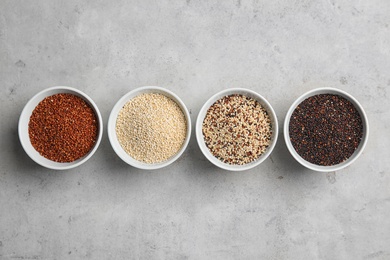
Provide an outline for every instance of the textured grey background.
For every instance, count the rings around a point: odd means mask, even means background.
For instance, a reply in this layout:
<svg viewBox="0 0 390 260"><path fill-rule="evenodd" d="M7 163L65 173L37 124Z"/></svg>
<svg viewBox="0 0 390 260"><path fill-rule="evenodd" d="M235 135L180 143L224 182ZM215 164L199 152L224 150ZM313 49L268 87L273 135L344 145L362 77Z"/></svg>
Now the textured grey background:
<svg viewBox="0 0 390 260"><path fill-rule="evenodd" d="M389 150L390 98L390 2L386 0L306 0L166 1L30 1L0 0L0 135L0 259L390 259L390 175ZM191 111L193 125L203 103L215 92L231 87L248 87L266 97L275 108L281 126L290 104L301 94L316 87L335 87L345 90L357 98L366 110L371 128L369 142L363 154L353 165L339 172L318 173L307 170L294 161L288 152L281 133L273 155L254 170L238 173L225 172L211 165L200 152L193 134L188 149L176 163L164 169L151 172L138 170L123 163L112 150L105 131L100 148L87 163L73 170L58 172L45 169L34 163L21 148L17 133L18 118L28 99L43 89L54 85L66 85L78 88L91 96L100 108L105 124L113 106L122 95L139 86L158 85L168 88L181 97Z"/></svg>

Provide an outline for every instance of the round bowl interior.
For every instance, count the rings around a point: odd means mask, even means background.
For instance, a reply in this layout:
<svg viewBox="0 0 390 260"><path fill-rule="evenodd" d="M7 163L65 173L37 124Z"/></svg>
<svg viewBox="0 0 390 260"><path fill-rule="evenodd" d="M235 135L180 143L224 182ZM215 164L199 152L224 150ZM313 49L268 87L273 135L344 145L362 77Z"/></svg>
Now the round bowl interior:
<svg viewBox="0 0 390 260"><path fill-rule="evenodd" d="M250 169L260 164L270 155L276 144L278 135L278 123L277 118L275 112L269 102L263 97L257 93L251 90L240 88L234 88L230 89L227 89L218 93L213 96L208 100L206 102L201 109L198 115L196 123L196 136L198 144L202 152L209 161L215 165L223 169L231 171L242 171ZM203 134L202 129L202 125L207 112L210 107L218 100L224 97L233 94L240 94L245 96L250 97L258 101L266 110L271 119L272 131L271 141L269 146L263 154L256 160L250 163L242 165L233 165L222 162L213 155L208 148L205 143Z"/></svg>
<svg viewBox="0 0 390 260"><path fill-rule="evenodd" d="M114 106L110 114L108 122L108 136L111 144L113 148L116 153L123 161L132 166L141 169L149 170L158 169L167 166L177 160L185 150L189 142L191 133L191 121L190 116L188 110L185 105L179 97L172 92L166 89L160 87L154 86L148 86L144 87L141 87L129 92L122 97ZM123 149L118 140L116 129L116 123L119 112L128 101L137 96L145 93L156 93L164 95L170 98L178 104L182 111L185 117L187 129L186 136L185 140L180 150L173 156L167 160L159 163L150 164L139 161L133 158Z"/></svg>
<svg viewBox="0 0 390 260"><path fill-rule="evenodd" d="M295 101L291 106L288 111L285 118L284 125L284 138L288 149L294 158L302 165L312 170L322 172L328 172L337 171L342 169L348 166L354 162L358 158L362 152L368 140L369 128L367 117L363 109L363 108L355 98L346 92L335 88L319 88L310 91L304 94L297 99ZM355 107L359 113L361 117L363 125L363 134L362 139L358 147L352 155L352 156L343 162L335 165L329 166L323 166L314 164L309 162L304 159L297 153L292 144L290 139L289 130L289 125L291 116L297 106L303 101L309 97L314 96L320 94L327 94L338 95L350 101Z"/></svg>
<svg viewBox="0 0 390 260"><path fill-rule="evenodd" d="M81 91L74 88L63 86L54 87L48 88L38 93L28 101L21 113L19 120L18 129L19 138L23 148L30 158L40 165L50 169L59 170L64 170L73 168L78 166L85 162L94 154L98 147L102 138L103 126L102 118L100 112L98 108L91 98ZM98 122L98 137L94 146L85 156L79 159L72 162L65 163L61 163L50 160L46 158L39 154L32 145L29 136L28 127L29 121L33 111L38 104L45 98L52 95L61 93L67 93L75 95L80 97L88 103L93 110L97 118Z"/></svg>

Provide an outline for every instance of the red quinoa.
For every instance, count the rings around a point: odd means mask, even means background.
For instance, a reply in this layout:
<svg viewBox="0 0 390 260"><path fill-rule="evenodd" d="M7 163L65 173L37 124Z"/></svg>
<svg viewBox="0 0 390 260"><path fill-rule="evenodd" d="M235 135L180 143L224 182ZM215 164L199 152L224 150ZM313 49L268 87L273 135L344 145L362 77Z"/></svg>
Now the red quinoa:
<svg viewBox="0 0 390 260"><path fill-rule="evenodd" d="M72 162L86 155L93 147L97 139L98 131L98 125L97 118L92 108L81 98L72 94L61 93L47 97L38 104L33 111L29 123L29 135L32 146L43 156L50 160L63 163L68 162Z"/></svg>

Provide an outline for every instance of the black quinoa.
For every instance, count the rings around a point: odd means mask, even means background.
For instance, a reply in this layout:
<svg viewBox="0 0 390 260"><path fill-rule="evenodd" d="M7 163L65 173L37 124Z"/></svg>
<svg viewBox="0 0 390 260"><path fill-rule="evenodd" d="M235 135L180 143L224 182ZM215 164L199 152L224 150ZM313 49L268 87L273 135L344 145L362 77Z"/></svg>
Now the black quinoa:
<svg viewBox="0 0 390 260"><path fill-rule="evenodd" d="M291 143L298 154L307 161L316 165L329 166L338 164L348 159L354 152L361 141L363 134L363 125L361 117L359 113L352 103L343 97L331 94L319 94L308 98L301 102L296 108L292 114L289 125L289 131Z"/></svg>

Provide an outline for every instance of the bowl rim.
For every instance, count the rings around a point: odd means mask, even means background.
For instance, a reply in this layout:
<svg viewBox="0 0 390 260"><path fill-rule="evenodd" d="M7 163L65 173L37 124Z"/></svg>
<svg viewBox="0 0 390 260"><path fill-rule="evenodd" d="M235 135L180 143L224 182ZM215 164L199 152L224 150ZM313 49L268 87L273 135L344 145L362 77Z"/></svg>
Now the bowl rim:
<svg viewBox="0 0 390 260"><path fill-rule="evenodd" d="M283 129L285 142L288 149L290 153L300 164L309 169L314 171L323 172L332 172L341 170L355 162L362 153L367 143L369 134L369 128L368 119L366 114L363 108L359 102L350 94L343 90L337 88L329 87L320 87L308 91L303 94L296 99L292 104L288 110L285 117ZM358 111L361 117L363 125L363 136L361 141L358 147L350 157L345 161L335 165L329 166L323 166L314 164L309 162L305 160L297 153L292 145L289 135L289 125L291 116L296 107L302 102L309 97L314 96L320 94L328 94L339 95L345 98L353 104Z"/></svg>
<svg viewBox="0 0 390 260"><path fill-rule="evenodd" d="M68 170L81 165L91 158L98 148L100 144L103 134L103 122L101 114L95 102L86 94L80 90L69 86L53 86L41 90L28 100L23 109L20 115L18 123L18 133L20 142L24 150L31 159L38 164L46 168L54 170ZM81 98L88 103L93 110L97 118L98 124L98 135L94 146L86 155L72 162L60 163L48 159L39 154L31 144L28 132L28 125L32 113L36 106L46 97L62 93L66 93L73 94Z"/></svg>
<svg viewBox="0 0 390 260"><path fill-rule="evenodd" d="M251 169L259 165L267 159L271 154L276 145L279 133L278 120L275 112L268 100L254 90L243 88L229 88L218 92L211 96L203 105L198 114L196 122L196 137L198 145L200 149L204 155L211 163L220 168L229 171L243 171ZM231 165L223 162L216 158L210 151L205 144L202 129L202 124L204 120L206 114L209 108L218 100L228 95L232 95L233 94L240 94L245 96L249 96L257 101L265 108L271 119L272 133L271 142L265 153L264 153L257 159L252 162L242 165Z"/></svg>
<svg viewBox="0 0 390 260"><path fill-rule="evenodd" d="M111 111L109 117L107 125L107 131L109 140L112 147L116 154L126 163L136 168L144 170L154 170L162 168L168 166L174 162L183 154L187 147L189 143L191 135L191 118L188 110L184 102L173 92L163 87L157 86L141 86L143 87L138 87L130 91L125 94L116 102ZM128 154L125 151L120 144L117 138L116 131L116 123L117 117L119 112L128 101L137 96L146 93L157 93L162 94L167 97L172 99L181 109L183 113L186 120L186 125L187 129L186 133L186 137L182 146L178 152L165 161L157 163L150 164L141 162L133 158Z"/></svg>

